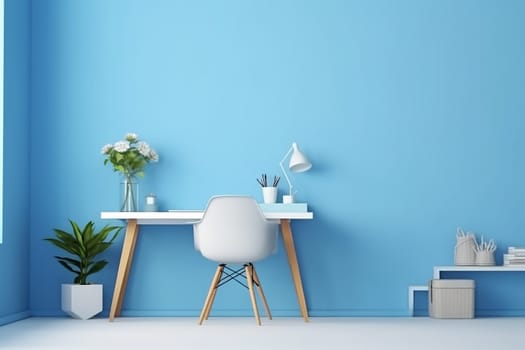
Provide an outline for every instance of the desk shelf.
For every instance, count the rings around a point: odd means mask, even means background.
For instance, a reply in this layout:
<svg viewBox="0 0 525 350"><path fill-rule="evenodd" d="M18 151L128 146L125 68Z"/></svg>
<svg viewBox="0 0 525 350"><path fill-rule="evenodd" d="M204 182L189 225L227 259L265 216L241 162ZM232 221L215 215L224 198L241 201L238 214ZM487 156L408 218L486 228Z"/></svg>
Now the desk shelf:
<svg viewBox="0 0 525 350"><path fill-rule="evenodd" d="M441 279L441 273L444 272L525 272L525 266L458 266L455 265L451 266L433 266L433 279ZM414 317L414 304L415 294L419 292L424 293L428 293L428 285L416 285L408 287L408 299L409 315Z"/></svg>
<svg viewBox="0 0 525 350"><path fill-rule="evenodd" d="M525 272L525 266L435 266L433 270L433 279L441 279L441 272L456 272L454 271L463 272Z"/></svg>

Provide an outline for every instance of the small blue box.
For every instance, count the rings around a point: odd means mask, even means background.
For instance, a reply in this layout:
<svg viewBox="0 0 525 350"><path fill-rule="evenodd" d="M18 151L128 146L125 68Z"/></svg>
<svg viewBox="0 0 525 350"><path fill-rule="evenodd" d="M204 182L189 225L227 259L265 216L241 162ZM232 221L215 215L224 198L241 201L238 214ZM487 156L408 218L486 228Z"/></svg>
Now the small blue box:
<svg viewBox="0 0 525 350"><path fill-rule="evenodd" d="M307 203L261 203L259 204L263 212L307 212Z"/></svg>

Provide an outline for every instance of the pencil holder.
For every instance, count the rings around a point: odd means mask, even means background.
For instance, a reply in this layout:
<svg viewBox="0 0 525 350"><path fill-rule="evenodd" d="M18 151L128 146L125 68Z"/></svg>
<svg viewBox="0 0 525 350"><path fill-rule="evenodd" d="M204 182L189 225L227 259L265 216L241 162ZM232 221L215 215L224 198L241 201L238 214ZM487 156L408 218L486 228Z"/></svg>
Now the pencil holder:
<svg viewBox="0 0 525 350"><path fill-rule="evenodd" d="M262 187L263 195L263 199L264 203L276 203L277 195L277 187Z"/></svg>
<svg viewBox="0 0 525 350"><path fill-rule="evenodd" d="M476 244L475 239L473 235L468 235L457 238L457 243L455 247L455 265L475 265L476 261Z"/></svg>
<svg viewBox="0 0 525 350"><path fill-rule="evenodd" d="M476 252L476 265L485 266L491 266L495 265L494 252L489 250L481 250Z"/></svg>
<svg viewBox="0 0 525 350"><path fill-rule="evenodd" d="M496 249L496 245L494 241L495 240L485 241L482 235L480 244L476 244L476 265L487 266L491 266L495 265L494 252Z"/></svg>

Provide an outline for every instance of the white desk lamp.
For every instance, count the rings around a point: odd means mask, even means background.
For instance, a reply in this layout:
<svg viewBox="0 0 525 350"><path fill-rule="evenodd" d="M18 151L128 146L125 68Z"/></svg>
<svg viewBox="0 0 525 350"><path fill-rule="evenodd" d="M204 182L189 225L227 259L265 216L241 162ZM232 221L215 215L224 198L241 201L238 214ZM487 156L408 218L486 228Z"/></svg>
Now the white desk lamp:
<svg viewBox="0 0 525 350"><path fill-rule="evenodd" d="M312 165L303 153L299 149L295 141L280 162L281 169L284 174L289 186L289 195L283 195L283 203L292 203L294 202L292 190L293 186L284 168L283 163L293 150L293 152L291 155L288 167L292 172L304 172L310 169Z"/></svg>

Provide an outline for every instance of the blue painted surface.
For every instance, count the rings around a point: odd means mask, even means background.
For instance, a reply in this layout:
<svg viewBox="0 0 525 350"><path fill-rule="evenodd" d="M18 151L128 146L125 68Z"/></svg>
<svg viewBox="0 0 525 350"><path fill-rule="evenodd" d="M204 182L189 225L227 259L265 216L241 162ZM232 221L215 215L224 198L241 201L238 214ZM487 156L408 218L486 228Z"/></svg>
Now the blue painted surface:
<svg viewBox="0 0 525 350"><path fill-rule="evenodd" d="M29 244L30 240L29 183L29 158L30 72L30 19L31 9L29 0L16 1L12 0L5 0L5 10L4 103L4 168L3 242L0 246L0 325L30 316L29 291L30 282L29 275L29 265L30 257Z"/></svg>
<svg viewBox="0 0 525 350"><path fill-rule="evenodd" d="M417 291L414 293L414 297L413 316L416 317L428 317L429 315L429 308L428 291Z"/></svg>
<svg viewBox="0 0 525 350"><path fill-rule="evenodd" d="M308 173L292 174L298 202L307 202L316 219L292 223L308 306L313 316L407 315L406 292L409 285L426 283L432 276L432 266L452 264L456 225L496 240L498 264L507 245L525 245L523 235L525 199L523 153L525 146L523 114L525 3L517 0L503 3L485 0L447 1L414 0L388 1L188 1L96 0L85 2L50 0L32 2L30 159L31 309L34 314L59 314L59 285L73 278L51 258L57 251L41 239L51 234L53 227L66 227L68 217L83 222L92 219L100 226L106 223L98 218L101 210L117 210L119 176L102 164L101 146L121 139L126 132L136 132L160 153L160 163L149 166L140 185L142 196L155 191L161 209L203 209L210 195L231 193L250 194L262 199L256 179L261 173L280 174L279 162L294 140L314 165ZM198 315L215 267L193 250L191 227L175 227L146 227L141 231L123 309L124 314L173 315ZM274 314L299 315L282 243L277 256L260 264L259 273ZM487 315L519 313L525 315L520 275L510 276L505 294L514 301L489 308L501 298L492 286L502 277L487 275L486 294L479 297ZM219 293L214 310L220 314L251 314L247 292L233 287ZM105 255L112 264L95 277L105 285L105 309L109 307L123 237ZM280 196L288 189L282 182Z"/></svg>

